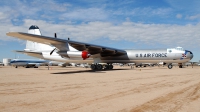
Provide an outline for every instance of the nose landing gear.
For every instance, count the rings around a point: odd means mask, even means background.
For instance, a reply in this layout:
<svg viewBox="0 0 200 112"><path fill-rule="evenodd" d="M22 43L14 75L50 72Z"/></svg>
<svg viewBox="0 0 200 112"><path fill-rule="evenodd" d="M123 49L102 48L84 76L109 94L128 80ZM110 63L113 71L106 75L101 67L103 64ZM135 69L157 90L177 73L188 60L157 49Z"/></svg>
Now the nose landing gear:
<svg viewBox="0 0 200 112"><path fill-rule="evenodd" d="M168 66L169 69L172 69L173 67L172 63L171 62Z"/></svg>

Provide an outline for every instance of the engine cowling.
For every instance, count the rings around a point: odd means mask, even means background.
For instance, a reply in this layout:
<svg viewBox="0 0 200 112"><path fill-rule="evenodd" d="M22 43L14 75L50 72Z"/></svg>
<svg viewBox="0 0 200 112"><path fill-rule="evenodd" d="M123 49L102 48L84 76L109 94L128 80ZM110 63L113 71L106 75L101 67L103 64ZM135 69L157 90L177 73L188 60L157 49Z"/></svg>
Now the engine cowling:
<svg viewBox="0 0 200 112"><path fill-rule="evenodd" d="M88 51L69 51L65 52L56 52L60 55L71 59L78 59L82 58L84 60L90 57L90 55Z"/></svg>
<svg viewBox="0 0 200 112"><path fill-rule="evenodd" d="M82 56L83 60L84 60L88 58L89 58L90 54L86 51L82 51Z"/></svg>

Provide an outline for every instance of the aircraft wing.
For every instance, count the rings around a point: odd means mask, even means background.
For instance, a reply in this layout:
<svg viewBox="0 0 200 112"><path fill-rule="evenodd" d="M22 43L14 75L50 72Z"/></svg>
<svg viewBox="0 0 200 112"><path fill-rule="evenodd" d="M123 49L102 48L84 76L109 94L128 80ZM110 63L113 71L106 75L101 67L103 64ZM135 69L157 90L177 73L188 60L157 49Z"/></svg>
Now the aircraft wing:
<svg viewBox="0 0 200 112"><path fill-rule="evenodd" d="M35 54L42 55L42 53L41 52L37 52L27 51L19 51L15 50L14 52L25 54Z"/></svg>
<svg viewBox="0 0 200 112"><path fill-rule="evenodd" d="M92 55L96 54L100 54L102 57L109 56L118 56L126 54L126 51L119 49L113 48L102 46L91 44L80 42L68 40L61 39L50 37L38 35L31 34L19 32L10 32L6 34L9 36L16 37L20 39L32 41L45 44L52 45L59 49L61 51L66 51L68 50L66 46L69 44L76 49L80 51L87 51Z"/></svg>

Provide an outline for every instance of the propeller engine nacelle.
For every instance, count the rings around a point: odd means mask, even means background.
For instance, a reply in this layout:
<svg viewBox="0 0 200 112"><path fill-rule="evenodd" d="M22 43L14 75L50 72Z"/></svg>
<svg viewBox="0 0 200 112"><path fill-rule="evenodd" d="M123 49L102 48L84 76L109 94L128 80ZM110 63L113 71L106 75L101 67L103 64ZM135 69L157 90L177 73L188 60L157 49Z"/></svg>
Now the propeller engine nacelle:
<svg viewBox="0 0 200 112"><path fill-rule="evenodd" d="M84 60L88 58L89 58L90 54L86 51L82 51L82 56L83 60Z"/></svg>
<svg viewBox="0 0 200 112"><path fill-rule="evenodd" d="M89 52L85 51L69 51L65 52L56 52L62 56L69 58L73 58L71 59L76 58L82 58L84 60L90 57L90 56Z"/></svg>

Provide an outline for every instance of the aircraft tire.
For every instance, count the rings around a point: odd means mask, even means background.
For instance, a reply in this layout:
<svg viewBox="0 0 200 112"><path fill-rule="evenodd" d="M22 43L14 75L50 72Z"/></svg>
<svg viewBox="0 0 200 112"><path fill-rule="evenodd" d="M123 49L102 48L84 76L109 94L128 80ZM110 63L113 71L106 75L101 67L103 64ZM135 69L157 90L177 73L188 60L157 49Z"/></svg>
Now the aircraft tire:
<svg viewBox="0 0 200 112"><path fill-rule="evenodd" d="M109 68L109 65L105 65L104 68L106 70L110 69Z"/></svg>
<svg viewBox="0 0 200 112"><path fill-rule="evenodd" d="M113 69L113 65L108 65L108 67L111 71Z"/></svg>
<svg viewBox="0 0 200 112"><path fill-rule="evenodd" d="M96 67L98 70L102 70L103 66L101 64L97 64L99 65L96 65Z"/></svg>
<svg viewBox="0 0 200 112"><path fill-rule="evenodd" d="M91 64L91 69L94 70L96 69L96 65L95 64Z"/></svg>
<svg viewBox="0 0 200 112"><path fill-rule="evenodd" d="M170 69L172 69L173 65L171 64L169 64L168 67Z"/></svg>
<svg viewBox="0 0 200 112"><path fill-rule="evenodd" d="M182 68L182 65L179 65L179 68Z"/></svg>

